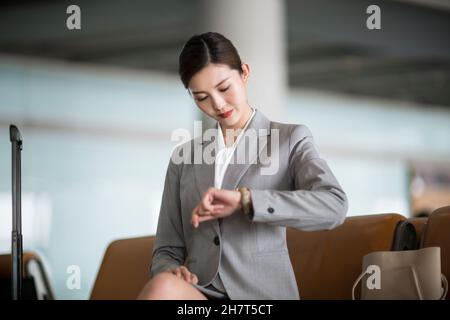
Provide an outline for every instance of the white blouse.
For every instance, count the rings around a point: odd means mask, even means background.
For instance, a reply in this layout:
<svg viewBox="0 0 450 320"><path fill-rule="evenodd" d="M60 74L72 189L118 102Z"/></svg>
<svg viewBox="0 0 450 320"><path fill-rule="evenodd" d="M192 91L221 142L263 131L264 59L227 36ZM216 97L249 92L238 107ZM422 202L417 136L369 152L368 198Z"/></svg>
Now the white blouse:
<svg viewBox="0 0 450 320"><path fill-rule="evenodd" d="M215 175L214 184L215 188L221 188L224 176L231 159L234 151L236 147L248 126L255 114L255 109L252 108L252 114L246 123L243 129L238 136L232 146L226 147L222 130L220 125L218 122L218 134L216 148L215 171Z"/></svg>

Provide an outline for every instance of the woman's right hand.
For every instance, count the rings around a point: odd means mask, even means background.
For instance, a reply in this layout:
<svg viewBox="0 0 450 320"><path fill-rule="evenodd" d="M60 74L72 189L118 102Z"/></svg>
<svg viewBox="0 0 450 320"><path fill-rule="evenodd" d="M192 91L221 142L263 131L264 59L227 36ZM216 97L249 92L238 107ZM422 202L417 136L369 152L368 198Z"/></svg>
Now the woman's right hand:
<svg viewBox="0 0 450 320"><path fill-rule="evenodd" d="M182 266L175 268L167 271L173 274L182 279L183 279L189 283L196 284L198 283L198 279L196 275L192 273L184 266Z"/></svg>

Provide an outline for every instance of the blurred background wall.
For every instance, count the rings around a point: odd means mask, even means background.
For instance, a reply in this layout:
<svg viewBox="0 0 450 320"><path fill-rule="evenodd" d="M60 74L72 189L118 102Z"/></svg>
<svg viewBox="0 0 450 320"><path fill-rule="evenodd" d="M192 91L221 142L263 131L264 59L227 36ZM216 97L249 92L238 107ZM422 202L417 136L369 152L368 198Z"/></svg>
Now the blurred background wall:
<svg viewBox="0 0 450 320"><path fill-rule="evenodd" d="M408 216L424 214L437 207L450 203L450 7L449 1L317 1L193 1L172 0L168 1L6 1L0 5L0 252L10 252L11 208L11 156L8 129L10 123L18 125L24 137L22 160L24 250L36 250L45 261L57 299L88 299L106 246L114 239L155 234L165 173L172 148L178 143L170 138L174 130L183 128L193 133L194 121L203 118L177 77L178 55L185 41L196 32L219 31L232 40L251 69L249 102L277 121L306 124L312 131L320 154L326 159L349 197L349 215L395 212ZM377 3L381 12L381 30L368 30L366 7ZM81 30L68 30L66 8L76 3L81 10ZM82 283L79 290L70 290L66 285L70 265L80 266Z"/></svg>

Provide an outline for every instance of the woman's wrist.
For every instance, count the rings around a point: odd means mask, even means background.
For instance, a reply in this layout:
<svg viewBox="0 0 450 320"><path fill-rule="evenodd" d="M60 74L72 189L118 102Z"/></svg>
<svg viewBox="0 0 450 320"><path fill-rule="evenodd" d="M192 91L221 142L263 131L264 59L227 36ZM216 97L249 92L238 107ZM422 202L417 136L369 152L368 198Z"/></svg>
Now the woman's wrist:
<svg viewBox="0 0 450 320"><path fill-rule="evenodd" d="M246 215L250 218L252 218L253 214L253 209L250 190L246 187L241 187L236 189L236 190L240 192L241 196L240 201L240 210Z"/></svg>

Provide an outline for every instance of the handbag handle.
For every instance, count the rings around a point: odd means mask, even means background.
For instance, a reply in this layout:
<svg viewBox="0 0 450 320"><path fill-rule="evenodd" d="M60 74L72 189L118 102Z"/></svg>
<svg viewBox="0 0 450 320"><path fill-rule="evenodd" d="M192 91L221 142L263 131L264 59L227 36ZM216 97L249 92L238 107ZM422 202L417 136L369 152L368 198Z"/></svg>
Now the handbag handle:
<svg viewBox="0 0 450 320"><path fill-rule="evenodd" d="M417 292L419 299L420 300L424 300L422 289L420 285L417 273L415 266L410 266L411 271L412 271L414 283L415 284L415 288Z"/></svg>
<svg viewBox="0 0 450 320"><path fill-rule="evenodd" d="M414 281L418 295L420 300L424 300L423 295L418 278L415 267L413 266L411 266L411 271L412 269ZM448 290L448 282L444 274L441 273L441 283L443 291L442 295L440 296L439 300L444 300L446 297Z"/></svg>
<svg viewBox="0 0 450 320"><path fill-rule="evenodd" d="M444 274L441 274L441 279L443 286L444 291L443 292L442 297L441 295L440 300L444 300L446 297L448 290L448 283L447 279Z"/></svg>
<svg viewBox="0 0 450 320"><path fill-rule="evenodd" d="M364 276L366 273L366 271L363 271L358 277L355 281L352 288L352 300L356 300L355 297L355 290L358 284Z"/></svg>
<svg viewBox="0 0 450 320"><path fill-rule="evenodd" d="M420 300L424 300L423 295L415 268L412 266L410 266L413 276L415 287ZM443 293L439 299L440 300L444 300L447 294L448 290L448 282L444 274L441 274L441 281L443 289ZM356 300L355 297L355 290L357 286L361 280L367 272L363 271L358 277L355 281L352 288L352 300Z"/></svg>

